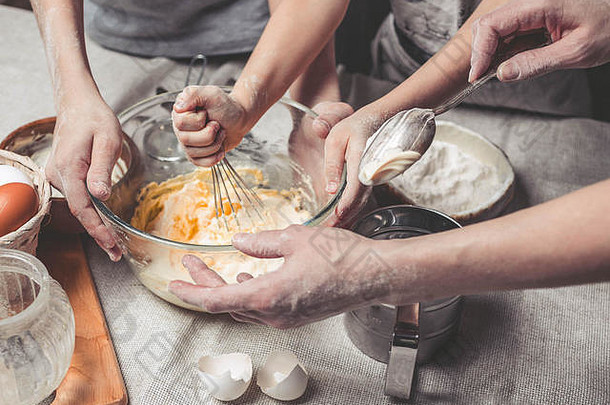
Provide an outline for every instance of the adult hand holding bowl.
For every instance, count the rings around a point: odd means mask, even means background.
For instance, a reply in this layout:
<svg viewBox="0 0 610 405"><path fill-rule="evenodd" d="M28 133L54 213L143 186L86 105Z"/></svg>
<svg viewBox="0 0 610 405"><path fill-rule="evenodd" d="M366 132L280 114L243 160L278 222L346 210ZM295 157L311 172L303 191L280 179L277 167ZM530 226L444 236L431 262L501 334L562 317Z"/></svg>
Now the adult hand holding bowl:
<svg viewBox="0 0 610 405"><path fill-rule="evenodd" d="M268 231L257 234L236 234L233 239L233 245L243 253L268 260L281 258L285 261L277 271L255 278L245 273L238 275L239 285L229 285L202 261L194 256L185 256L183 260L195 283L173 281L168 290L189 304L211 313L229 313L238 321L271 325L277 328L292 328L329 317L376 301L381 297L389 297L390 272L394 270L383 263L372 264L364 259L372 249L381 249L378 241L373 241L346 230L328 227L313 228L294 225L284 230ZM348 252L333 250L337 241L350 248Z"/></svg>

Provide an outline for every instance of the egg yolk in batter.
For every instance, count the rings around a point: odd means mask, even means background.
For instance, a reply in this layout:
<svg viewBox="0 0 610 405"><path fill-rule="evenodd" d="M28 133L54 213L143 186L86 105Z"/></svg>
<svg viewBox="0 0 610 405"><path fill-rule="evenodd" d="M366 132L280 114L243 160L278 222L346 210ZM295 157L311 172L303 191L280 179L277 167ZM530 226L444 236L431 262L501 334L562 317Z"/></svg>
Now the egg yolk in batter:
<svg viewBox="0 0 610 405"><path fill-rule="evenodd" d="M254 232L273 229L281 229L291 224L302 223L310 218L311 214L306 208L306 204L309 200L302 189L278 190L265 187L265 181L262 171L257 169L237 169L240 175L249 184L254 184L253 190L263 203L262 207L247 199L241 191L238 195L229 183L223 190L222 209L215 200L211 169L199 168L194 172L176 177L160 183L153 182L144 187L138 195L138 203L131 221L131 225L150 234L179 242L203 245L229 245L232 235L238 232Z"/></svg>

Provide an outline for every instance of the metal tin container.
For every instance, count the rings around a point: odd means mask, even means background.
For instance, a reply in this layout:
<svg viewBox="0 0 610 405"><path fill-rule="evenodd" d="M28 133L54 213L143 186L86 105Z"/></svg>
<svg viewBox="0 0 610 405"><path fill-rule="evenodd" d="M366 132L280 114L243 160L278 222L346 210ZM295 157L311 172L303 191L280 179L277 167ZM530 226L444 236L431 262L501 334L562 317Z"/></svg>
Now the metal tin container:
<svg viewBox="0 0 610 405"><path fill-rule="evenodd" d="M428 361L438 349L454 336L459 326L461 314L461 297L457 296L424 303L398 307L387 305L376 305L355 310L345 314L344 321L348 336L361 351L376 360L389 364L386 374L386 394L397 396L408 397L410 393L411 383L415 362L420 363ZM459 224L449 216L433 210L415 206L399 205L379 209L372 212L354 224L352 230L361 235L377 240L402 239L460 228ZM406 355L397 355L401 349ZM409 349L403 349L404 344Z"/></svg>
<svg viewBox="0 0 610 405"><path fill-rule="evenodd" d="M396 307L388 305L376 305L369 307L361 308L345 314L344 322L348 335L352 341L363 353L376 360L388 364L390 346L397 313ZM447 300L440 300L421 304L420 311L420 338L417 356L417 363L424 363L431 359L435 352L447 342L455 333L459 325L461 313L461 297L454 297Z"/></svg>

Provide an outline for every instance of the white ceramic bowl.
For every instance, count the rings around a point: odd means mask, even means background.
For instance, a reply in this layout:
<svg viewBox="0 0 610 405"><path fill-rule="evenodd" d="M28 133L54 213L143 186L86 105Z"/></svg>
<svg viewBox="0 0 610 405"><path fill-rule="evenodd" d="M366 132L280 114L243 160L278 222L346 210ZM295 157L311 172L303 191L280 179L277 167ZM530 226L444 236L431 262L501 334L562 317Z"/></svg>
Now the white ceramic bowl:
<svg viewBox="0 0 610 405"><path fill-rule="evenodd" d="M498 216L502 213L513 198L514 192L515 175L512 167L507 157L503 151L482 135L459 125L445 121L438 121L436 127L436 133L434 142L442 142L455 145L464 153L484 164L495 168L499 177L497 187L489 198L464 210L457 212L444 212L463 224L467 224L490 219ZM409 191L401 188L398 180L391 183L392 188L400 190L413 204L422 205L417 199L409 195ZM446 211L437 206L427 206L431 208ZM447 193L446 198L451 198L451 193ZM408 175L409 171L402 175Z"/></svg>

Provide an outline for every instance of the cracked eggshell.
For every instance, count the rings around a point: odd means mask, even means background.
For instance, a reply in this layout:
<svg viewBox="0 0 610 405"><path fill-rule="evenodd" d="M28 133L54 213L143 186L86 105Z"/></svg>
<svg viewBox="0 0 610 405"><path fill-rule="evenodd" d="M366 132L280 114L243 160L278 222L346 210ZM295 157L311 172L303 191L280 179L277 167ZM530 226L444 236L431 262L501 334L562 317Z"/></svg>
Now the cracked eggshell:
<svg viewBox="0 0 610 405"><path fill-rule="evenodd" d="M199 359L198 366L199 374L208 392L215 398L222 401L231 401L236 399L243 395L247 389L252 378L252 362L249 355L241 353L233 353L216 356L204 356Z"/></svg>
<svg viewBox="0 0 610 405"><path fill-rule="evenodd" d="M266 362L259 372L257 378L257 384L264 393L277 400L288 401L294 400L302 396L307 387L308 379L308 374L304 367L294 353L287 351L279 351L270 354Z"/></svg>

